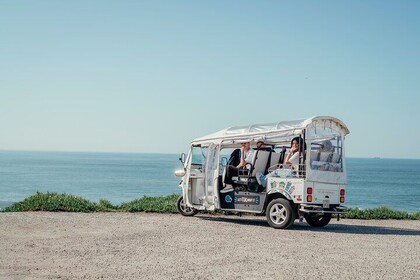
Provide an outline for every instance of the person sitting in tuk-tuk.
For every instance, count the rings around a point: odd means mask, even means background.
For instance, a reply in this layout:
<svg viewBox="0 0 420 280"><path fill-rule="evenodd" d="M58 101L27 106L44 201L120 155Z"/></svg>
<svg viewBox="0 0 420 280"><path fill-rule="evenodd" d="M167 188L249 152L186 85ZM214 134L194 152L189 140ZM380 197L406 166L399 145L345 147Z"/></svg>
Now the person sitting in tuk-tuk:
<svg viewBox="0 0 420 280"><path fill-rule="evenodd" d="M302 153L305 150L306 146L306 145L301 137L296 137L292 139L291 143L291 147L289 152L286 157L284 161L284 164L295 164L293 165L299 164L299 149ZM300 150L299 147L299 145L300 146Z"/></svg>
<svg viewBox="0 0 420 280"><path fill-rule="evenodd" d="M284 161L284 164L293 165L298 165L299 163L299 151L304 152L306 148L306 145L301 137L296 137L292 139L291 144L291 148ZM269 177L278 176L278 174L277 170L275 170L265 175L259 171L256 175L257 182L264 187L266 187L267 178ZM287 175L287 172L282 172L286 175Z"/></svg>
<svg viewBox="0 0 420 280"><path fill-rule="evenodd" d="M258 140L256 144L256 149L254 150L261 150L271 152L275 152L272 146L269 146L265 144L264 140Z"/></svg>
<svg viewBox="0 0 420 280"><path fill-rule="evenodd" d="M238 165L236 166L230 164L226 166L225 170L225 174L223 182L225 185L224 189L220 192L228 192L233 190L233 186L234 182L232 181L232 177L237 176L239 175L239 171L240 169L244 169L246 168L248 164L252 163L253 153L254 155L254 150L250 148L250 142L243 142L245 143L241 143L240 161Z"/></svg>

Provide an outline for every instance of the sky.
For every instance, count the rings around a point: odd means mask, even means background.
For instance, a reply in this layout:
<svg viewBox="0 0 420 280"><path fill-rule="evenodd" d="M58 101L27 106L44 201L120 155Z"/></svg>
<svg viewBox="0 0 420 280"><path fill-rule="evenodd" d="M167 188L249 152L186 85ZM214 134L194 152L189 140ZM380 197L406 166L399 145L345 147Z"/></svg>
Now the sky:
<svg viewBox="0 0 420 280"><path fill-rule="evenodd" d="M339 118L348 126L350 133L346 139L347 157L420 158L420 46L420 1L321 1L183 1L179 0L125 1L11 1L0 0L0 150L166 153L184 153L193 139L232 126L300 119L318 115L329 115Z"/></svg>

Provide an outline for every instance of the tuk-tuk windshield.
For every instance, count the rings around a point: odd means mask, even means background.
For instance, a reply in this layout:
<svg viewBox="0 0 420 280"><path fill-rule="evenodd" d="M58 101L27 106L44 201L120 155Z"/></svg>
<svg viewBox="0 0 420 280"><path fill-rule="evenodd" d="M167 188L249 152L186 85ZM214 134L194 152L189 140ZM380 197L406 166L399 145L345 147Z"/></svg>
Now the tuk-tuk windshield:
<svg viewBox="0 0 420 280"><path fill-rule="evenodd" d="M193 147L192 148L192 159L191 164L194 165L204 165L206 160L207 152L208 148L207 147L195 146Z"/></svg>

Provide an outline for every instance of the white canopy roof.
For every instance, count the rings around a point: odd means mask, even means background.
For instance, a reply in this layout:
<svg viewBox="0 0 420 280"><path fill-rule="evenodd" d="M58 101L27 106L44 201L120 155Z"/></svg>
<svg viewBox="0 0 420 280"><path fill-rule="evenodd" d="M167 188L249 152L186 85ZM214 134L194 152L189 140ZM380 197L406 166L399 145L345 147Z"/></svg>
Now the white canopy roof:
<svg viewBox="0 0 420 280"><path fill-rule="evenodd" d="M346 135L350 132L343 122L336 118L328 116L317 116L312 118L298 120L277 122L278 123L258 124L244 126L230 127L208 135L193 140L192 144L199 144L224 140L243 140L247 139L251 141L255 141L259 139L268 139L281 136L294 135L301 133L303 129L313 126L323 125L324 126L333 127L342 131L343 135Z"/></svg>

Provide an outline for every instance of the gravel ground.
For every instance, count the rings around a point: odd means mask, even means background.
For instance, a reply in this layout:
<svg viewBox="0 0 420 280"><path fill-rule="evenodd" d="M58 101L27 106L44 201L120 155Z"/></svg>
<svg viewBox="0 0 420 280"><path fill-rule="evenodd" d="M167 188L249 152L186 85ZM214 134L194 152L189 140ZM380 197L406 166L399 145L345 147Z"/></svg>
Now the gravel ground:
<svg viewBox="0 0 420 280"><path fill-rule="evenodd" d="M305 223L296 222L290 230L276 230L268 226L264 217L247 216L201 215L186 217L177 214L123 213L64 213L28 212L24 213L0 213L0 279L211 279L372 279L420 279L420 221L404 221L386 220L378 221L348 220L332 221L330 225L321 229L311 228Z"/></svg>

